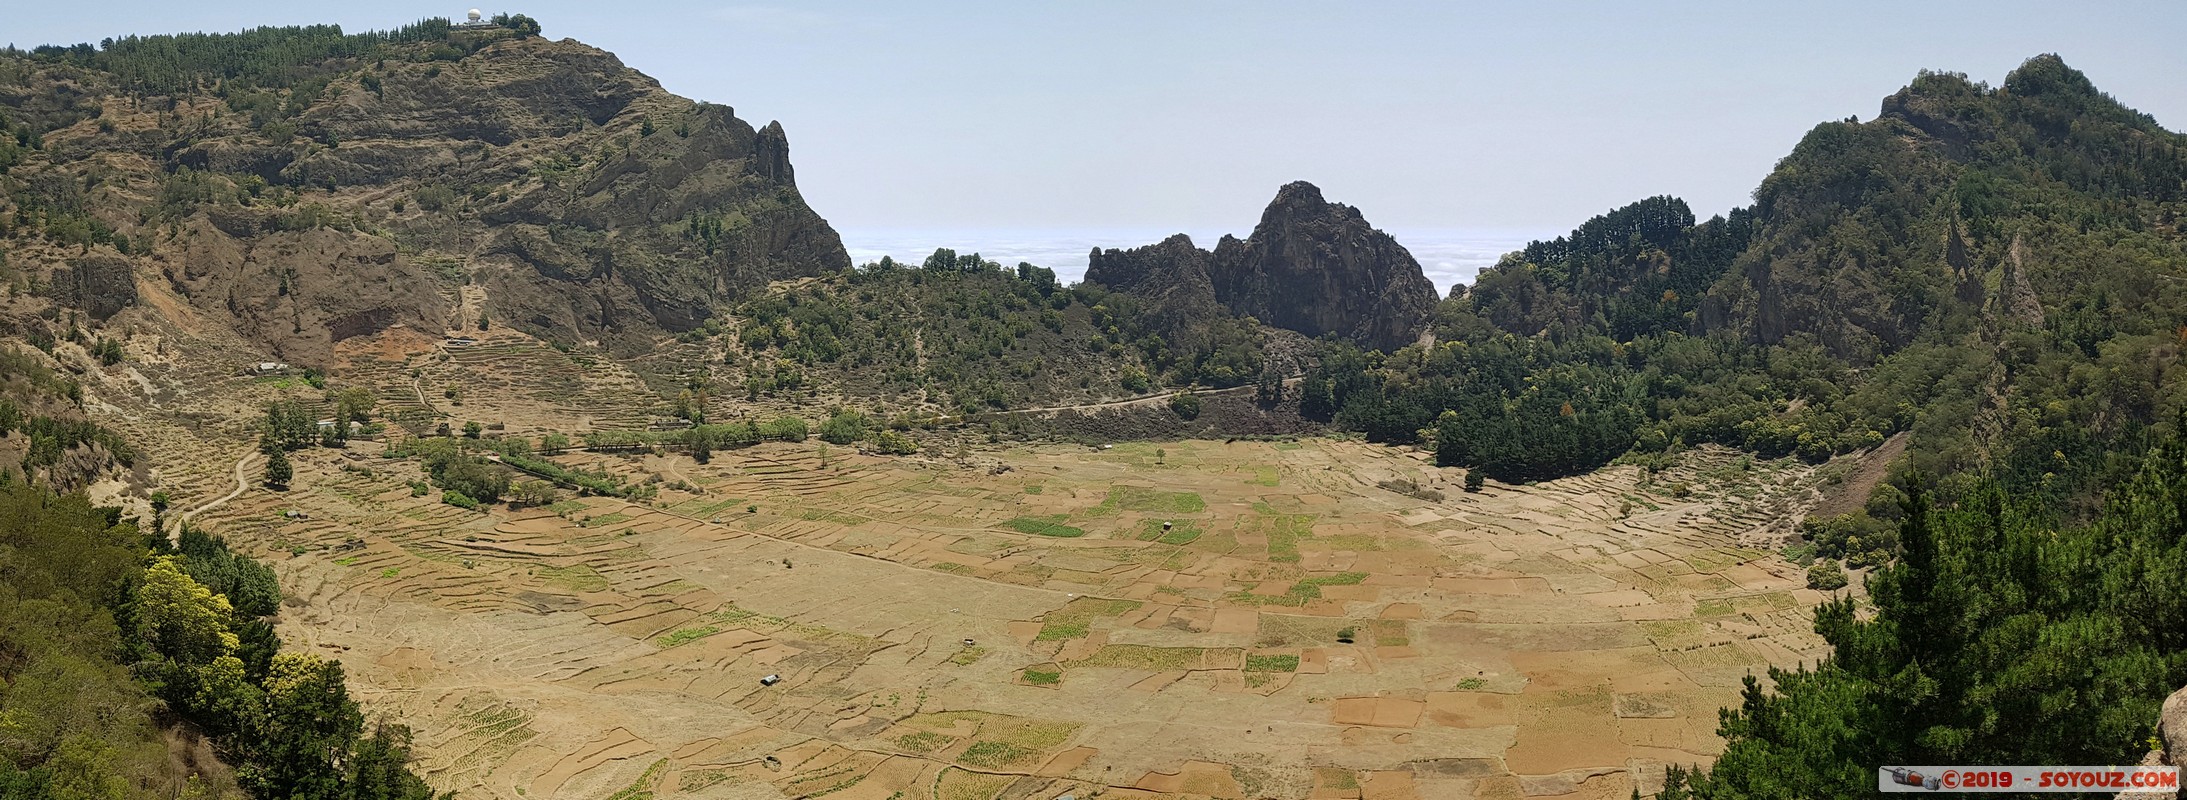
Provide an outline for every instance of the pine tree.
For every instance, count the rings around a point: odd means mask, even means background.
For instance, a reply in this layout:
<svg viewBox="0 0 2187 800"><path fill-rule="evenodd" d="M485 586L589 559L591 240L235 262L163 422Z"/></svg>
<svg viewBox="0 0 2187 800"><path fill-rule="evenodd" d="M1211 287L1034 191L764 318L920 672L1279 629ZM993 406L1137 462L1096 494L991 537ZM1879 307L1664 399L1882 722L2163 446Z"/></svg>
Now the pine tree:
<svg viewBox="0 0 2187 800"><path fill-rule="evenodd" d="M293 478L293 466L283 450L274 447L269 453L264 472L264 484L270 488L286 488Z"/></svg>

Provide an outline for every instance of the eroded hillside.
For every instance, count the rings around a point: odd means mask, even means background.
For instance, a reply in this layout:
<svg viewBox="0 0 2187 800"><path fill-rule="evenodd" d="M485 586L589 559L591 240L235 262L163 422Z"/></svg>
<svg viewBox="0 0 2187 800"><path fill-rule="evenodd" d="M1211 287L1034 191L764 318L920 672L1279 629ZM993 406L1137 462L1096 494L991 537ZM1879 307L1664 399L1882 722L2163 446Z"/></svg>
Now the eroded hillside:
<svg viewBox="0 0 2187 800"><path fill-rule="evenodd" d="M799 197L780 124L754 129L725 107L678 98L602 50L498 29L473 31L423 24L390 34L342 36L337 29L240 34L229 40L157 39L80 55L68 50L0 56L0 112L18 134L6 157L4 213L13 263L50 277L47 291L101 319L135 302L142 280L168 285L198 311L285 360L324 366L336 342L398 326L437 332L459 321L455 288L466 283L488 289L482 315L562 343L596 342L616 350L643 349L659 333L691 330L712 315L715 306L776 280L848 267L839 238ZM166 55L222 47L284 61L272 69L236 74Z"/></svg>

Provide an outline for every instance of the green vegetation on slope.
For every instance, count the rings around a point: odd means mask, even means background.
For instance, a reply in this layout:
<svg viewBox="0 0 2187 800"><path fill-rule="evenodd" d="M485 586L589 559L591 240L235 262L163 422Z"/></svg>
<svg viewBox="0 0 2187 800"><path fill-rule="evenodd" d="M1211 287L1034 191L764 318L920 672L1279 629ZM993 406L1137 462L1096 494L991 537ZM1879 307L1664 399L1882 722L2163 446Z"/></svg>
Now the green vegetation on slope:
<svg viewBox="0 0 2187 800"><path fill-rule="evenodd" d="M430 18L393 30L345 34L338 25L262 27L235 33L196 33L108 38L99 44L43 45L28 52L33 60L86 67L112 74L124 88L139 94L168 94L198 88L200 84L231 81L243 86L285 87L324 85L329 66L384 55L383 46L391 44L450 42L451 23L445 18ZM522 15L500 14L492 20L498 25L522 35L537 35L538 23ZM462 56L458 49L453 54L432 56L443 61ZM490 37L477 37L478 45L491 41Z"/></svg>
<svg viewBox="0 0 2187 800"><path fill-rule="evenodd" d="M2091 524L2059 528L2049 510L1985 481L1958 508L1934 508L1927 491L1916 487L1905 504L1901 558L1869 577L1875 614L1857 614L1850 598L1818 608L1815 627L1833 647L1833 655L1812 669L1771 670L1775 691L1766 691L1749 675L1741 706L1725 711L1721 731L1730 745L1712 769L1695 773L1659 798L1846 797L1872 791L1876 763L1969 763L2014 764L2131 763L2145 750L2163 697L2187 681L2187 596L2176 577L2187 572L2187 529L2177 510L2187 506L2187 439L2174 437L2148 455L2137 475L2116 490Z"/></svg>
<svg viewBox="0 0 2187 800"><path fill-rule="evenodd" d="M0 719L8 722L0 741L0 788L9 797L222 797L241 791L260 798L431 798L432 792L409 769L409 731L398 725L368 724L358 704L347 695L340 665L309 654L282 652L266 615L279 605L270 570L211 537L185 530L178 554L160 554L165 538L144 536L113 509L92 508L80 495L58 496L18 481L0 488L0 654ZM162 735L168 712L211 735L221 758L235 769L233 784L170 759ZM200 576L235 593L236 603L192 576Z"/></svg>
<svg viewBox="0 0 2187 800"><path fill-rule="evenodd" d="M73 488L85 486L93 475L117 464L127 466L136 458L134 448L120 436L83 418L82 393L78 384L44 365L34 353L12 347L0 347L0 434L28 438L27 447L19 461L9 465L18 476L36 478L56 487Z"/></svg>
<svg viewBox="0 0 2187 800"><path fill-rule="evenodd" d="M1241 326L1198 346L1175 345L1158 333L1163 324L1135 298L1087 284L1060 287L1052 271L1026 263L1013 268L942 248L916 268L888 258L744 303L735 312L744 322L729 335L743 352L741 367L750 396L803 388L816 376L826 376L848 395L928 403L958 414L1010 409L1047 402L1145 393L1156 384L1235 386L1255 379L1261 371L1259 338Z"/></svg>
<svg viewBox="0 0 2187 800"><path fill-rule="evenodd" d="M1699 223L1680 200L1654 197L1589 221L1567 236L1514 253L1437 311L1437 345L1382 355L1331 345L1302 388L1302 410L1384 442L1433 443L1442 464L1478 467L1498 480L1536 480L1584 472L1630 451L1646 454L1707 442L1818 460L1910 432L1915 466L1951 477L1938 491L1959 498L1980 469L1994 469L2009 490L2084 505L2100 487L2129 473L2146 442L2187 396L2177 358L2187 320L2187 236L2187 140L2101 94L2054 56L2031 59L1995 90L1954 75L1926 73L1886 102L1881 118L1819 125L1765 180L1752 207Z"/></svg>

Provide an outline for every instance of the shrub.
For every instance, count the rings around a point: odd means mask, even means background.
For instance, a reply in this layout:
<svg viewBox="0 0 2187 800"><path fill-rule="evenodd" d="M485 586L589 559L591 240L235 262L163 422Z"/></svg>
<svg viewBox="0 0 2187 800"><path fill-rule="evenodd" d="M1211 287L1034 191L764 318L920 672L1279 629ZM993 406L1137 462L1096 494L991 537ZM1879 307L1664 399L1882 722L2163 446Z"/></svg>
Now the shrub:
<svg viewBox="0 0 2187 800"><path fill-rule="evenodd" d="M1844 588L1849 583L1847 574L1835 561L1828 559L1820 559L1807 570L1807 584L1809 588L1828 591Z"/></svg>
<svg viewBox="0 0 2187 800"><path fill-rule="evenodd" d="M880 431L873 436L873 442L876 452L888 455L906 455L918 452L919 446L911 437L905 434L893 431Z"/></svg>
<svg viewBox="0 0 2187 800"><path fill-rule="evenodd" d="M422 210L434 212L443 210L455 201L456 195L453 189L445 186L436 185L422 188L417 191L415 199Z"/></svg>
<svg viewBox="0 0 2187 800"><path fill-rule="evenodd" d="M515 484L510 502L513 507L542 507L554 504L558 498L558 493L554 484L541 480L528 480Z"/></svg>
<svg viewBox="0 0 2187 800"><path fill-rule="evenodd" d="M870 420L862 413L845 410L837 413L821 426L819 436L825 442L841 445L852 444L865 439L871 426Z"/></svg>
<svg viewBox="0 0 2187 800"><path fill-rule="evenodd" d="M759 425L758 432L761 438L795 442L804 442L810 434L809 426L801 417L785 416Z"/></svg>
<svg viewBox="0 0 2187 800"><path fill-rule="evenodd" d="M1197 418L1201 411L1201 401L1196 394L1188 391L1175 394L1169 400L1169 408L1181 418L1187 420L1192 420Z"/></svg>
<svg viewBox="0 0 2187 800"><path fill-rule="evenodd" d="M1469 493L1477 493L1482 490L1485 484L1485 477L1479 469L1469 469L1464 480L1464 490Z"/></svg>
<svg viewBox="0 0 2187 800"><path fill-rule="evenodd" d="M1848 566L1861 567L1883 564L1899 549L1897 525L1885 520L1879 520L1864 510L1825 518L1811 517L1801 522L1798 530L1814 544L1815 552L1820 556L1843 559Z"/></svg>
<svg viewBox="0 0 2187 800"><path fill-rule="evenodd" d="M1136 393L1143 393L1151 389L1151 382L1146 372L1135 367L1127 367L1122 371L1121 384L1126 390Z"/></svg>
<svg viewBox="0 0 2187 800"><path fill-rule="evenodd" d="M443 490L442 501L449 505L472 510L479 510L482 504L456 489Z"/></svg>
<svg viewBox="0 0 2187 800"><path fill-rule="evenodd" d="M270 452L264 474L264 483L270 487L286 487L293 478L293 468L284 451L275 447Z"/></svg>

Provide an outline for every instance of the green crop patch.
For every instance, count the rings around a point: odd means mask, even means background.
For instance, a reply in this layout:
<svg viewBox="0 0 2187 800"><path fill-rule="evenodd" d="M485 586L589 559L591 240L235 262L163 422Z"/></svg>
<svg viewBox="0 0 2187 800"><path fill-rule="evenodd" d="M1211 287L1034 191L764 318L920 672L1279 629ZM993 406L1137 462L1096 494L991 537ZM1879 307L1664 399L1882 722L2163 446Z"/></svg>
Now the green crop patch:
<svg viewBox="0 0 2187 800"><path fill-rule="evenodd" d="M701 639L719 632L720 628L713 626L702 626L680 629L660 637L656 641L659 646L665 649L674 647Z"/></svg>
<svg viewBox="0 0 2187 800"><path fill-rule="evenodd" d="M989 769L998 769L1022 762L1026 762L1040 755L1036 752L1004 742L990 741L979 741L974 743L957 756L957 762L968 766Z"/></svg>
<svg viewBox="0 0 2187 800"><path fill-rule="evenodd" d="M1309 577L1296 582L1281 595L1266 595L1249 592L1234 592L1225 596L1226 600L1243 605L1270 605L1292 607L1301 606L1322 596L1321 588L1325 586L1354 585L1361 583L1366 577L1366 573L1356 572L1347 572L1330 575Z"/></svg>
<svg viewBox="0 0 2187 800"><path fill-rule="evenodd" d="M1100 617L1122 615L1138 608L1141 604L1136 601L1079 597L1043 618L1043 625L1036 637L1036 641L1056 641L1083 637L1089 633L1093 620Z"/></svg>
<svg viewBox="0 0 2187 800"><path fill-rule="evenodd" d="M1069 519L1068 515L1059 514L1043 516L1020 516L1002 523L1002 527L1028 534L1062 538L1076 538L1086 535L1083 529L1063 524Z"/></svg>
<svg viewBox="0 0 2187 800"><path fill-rule="evenodd" d="M1266 535L1269 561L1283 563L1297 563L1301 560L1299 542L1313 537L1312 529L1317 516L1309 514L1286 514L1276 513L1264 503L1255 503L1256 514L1240 516L1239 521L1239 533Z"/></svg>
<svg viewBox="0 0 2187 800"><path fill-rule="evenodd" d="M1062 675L1061 671L1051 671L1028 668L1023 671L1022 676L1025 682L1032 685L1054 685L1060 683Z"/></svg>
<svg viewBox="0 0 2187 800"><path fill-rule="evenodd" d="M574 565L569 567L543 566L535 568L534 575L546 583L575 591L586 592L603 591L609 588L610 584L606 578L590 567L582 565Z"/></svg>
<svg viewBox="0 0 2187 800"><path fill-rule="evenodd" d="M1088 657L1065 664L1072 667L1130 669L1159 672L1164 671L1202 669L1234 669L1238 667L1241 650L1234 648L1167 647L1142 645L1113 644L1105 645Z"/></svg>
<svg viewBox="0 0 2187 800"><path fill-rule="evenodd" d="M1249 654L1245 657L1244 670L1248 672L1266 672L1287 673L1296 671L1300 662L1300 657L1295 655L1255 655Z"/></svg>
<svg viewBox="0 0 2187 800"><path fill-rule="evenodd" d="M1129 511L1168 513L1199 513L1205 511L1206 503L1199 494L1187 492L1167 492L1144 487L1113 486L1103 504L1104 507Z"/></svg>
<svg viewBox="0 0 2187 800"><path fill-rule="evenodd" d="M907 751L918 754L929 754L947 746L955 740L951 737L933 731L920 731L900 736L895 739L897 746Z"/></svg>
<svg viewBox="0 0 2187 800"><path fill-rule="evenodd" d="M668 759L658 759L629 785L609 796L609 800L651 800L656 796L655 789L663 776L668 765Z"/></svg>

